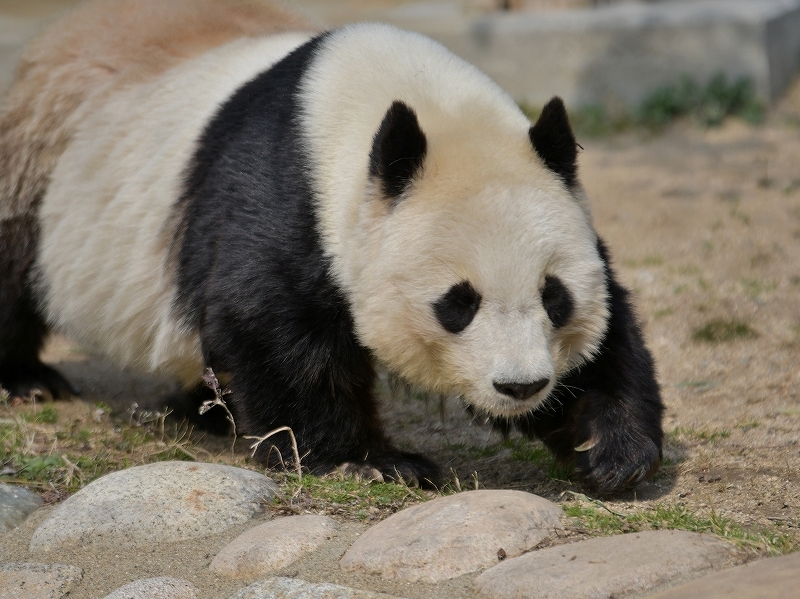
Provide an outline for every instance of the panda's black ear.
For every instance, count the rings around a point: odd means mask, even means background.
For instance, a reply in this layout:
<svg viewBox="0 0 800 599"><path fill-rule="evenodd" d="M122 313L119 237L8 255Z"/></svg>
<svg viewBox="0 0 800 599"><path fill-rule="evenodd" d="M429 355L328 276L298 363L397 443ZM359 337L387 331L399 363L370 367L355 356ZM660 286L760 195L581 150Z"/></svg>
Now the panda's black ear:
<svg viewBox="0 0 800 599"><path fill-rule="evenodd" d="M535 151L544 162L547 167L559 176L568 187L573 187L577 182L577 143L569 122L565 106L561 98L555 96L544 107L537 121L529 130L529 136Z"/></svg>
<svg viewBox="0 0 800 599"><path fill-rule="evenodd" d="M395 101L388 110L374 138L370 155L369 172L371 176L379 179L385 196L393 200L400 196L405 191L412 180L421 170L427 150L427 141L413 110L403 102Z"/></svg>

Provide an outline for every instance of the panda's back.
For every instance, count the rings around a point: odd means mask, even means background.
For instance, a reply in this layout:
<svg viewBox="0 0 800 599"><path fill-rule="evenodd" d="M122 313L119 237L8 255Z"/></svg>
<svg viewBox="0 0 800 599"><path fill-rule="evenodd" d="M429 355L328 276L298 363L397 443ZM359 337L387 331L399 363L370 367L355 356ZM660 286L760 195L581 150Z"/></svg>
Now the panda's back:
<svg viewBox="0 0 800 599"><path fill-rule="evenodd" d="M221 106L236 90L308 39L309 33L292 33L262 38L237 40L170 69L152 81L122 89L82 121L55 168L41 207L41 234L37 276L50 322L88 346L96 348L124 365L147 369L162 369L189 381L199 372L200 352L196 333L181 324L173 311L174 272L169 265L169 250L180 215L173 216L174 207L183 190L185 176L197 147L198 139Z"/></svg>

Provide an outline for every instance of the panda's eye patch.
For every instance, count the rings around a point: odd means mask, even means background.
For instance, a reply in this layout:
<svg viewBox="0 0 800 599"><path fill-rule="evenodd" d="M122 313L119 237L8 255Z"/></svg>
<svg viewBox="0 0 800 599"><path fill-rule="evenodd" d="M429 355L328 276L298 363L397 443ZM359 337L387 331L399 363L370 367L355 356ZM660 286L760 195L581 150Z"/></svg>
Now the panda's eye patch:
<svg viewBox="0 0 800 599"><path fill-rule="evenodd" d="M567 324L573 313L574 309L574 303L570 292L558 277L548 275L545 278L545 283L541 293L543 305L553 325L556 329L560 328Z"/></svg>
<svg viewBox="0 0 800 599"><path fill-rule="evenodd" d="M433 304L433 309L438 320L444 329L451 333L460 333L471 323L480 306L482 297L468 281L462 281L454 286Z"/></svg>

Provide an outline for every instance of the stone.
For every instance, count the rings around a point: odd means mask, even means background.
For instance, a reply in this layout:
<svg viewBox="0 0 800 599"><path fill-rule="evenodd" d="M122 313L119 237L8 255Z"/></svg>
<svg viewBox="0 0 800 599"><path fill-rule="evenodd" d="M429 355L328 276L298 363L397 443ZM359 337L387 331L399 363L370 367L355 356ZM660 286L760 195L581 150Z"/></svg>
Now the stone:
<svg viewBox="0 0 800 599"><path fill-rule="evenodd" d="M726 565L735 557L735 550L731 544L717 537L684 531L661 530L627 534L594 539L543 549L504 562L479 575L473 583L479 597L486 599L592 599L640 595L676 581L685 580Z"/></svg>
<svg viewBox="0 0 800 599"><path fill-rule="evenodd" d="M290 564L321 546L335 534L340 527L332 518L318 515L300 515L280 518L255 527L240 535L220 551L210 565L210 571L230 577L241 578L253 577L274 571Z"/></svg>
<svg viewBox="0 0 800 599"><path fill-rule="evenodd" d="M196 587L188 581L170 577L159 577L155 578L137 580L121 587L105 597L104 599L196 599L198 592Z"/></svg>
<svg viewBox="0 0 800 599"><path fill-rule="evenodd" d="M369 529L353 544L340 561L342 569L381 575L386 578L410 581L437 582L450 579L497 564L501 550L505 556L513 557L533 548L562 525L560 521L563 512L556 504L535 495L519 491L479 490L455 494L405 509Z"/></svg>
<svg viewBox="0 0 800 599"><path fill-rule="evenodd" d="M277 487L270 479L256 472L224 465L176 461L155 463L115 472L97 479L59 505L33 534L30 544L30 552L50 551L62 547L94 545L101 548L136 547L155 543L174 542L218 534L233 526L242 524L263 513L263 502L274 495Z"/></svg>
<svg viewBox="0 0 800 599"><path fill-rule="evenodd" d="M663 2L595 2L583 9L554 11L470 11L458 2L409 2L377 14L373 18L428 35L483 71L517 101L542 107L552 95L560 95L568 105L576 107L598 103L613 107L636 107L651 91L668 84L677 84L685 74L703 86L718 72L726 73L729 83L743 76L750 80L759 98L771 103L794 81L800 64L800 0L696 0Z"/></svg>
<svg viewBox="0 0 800 599"><path fill-rule="evenodd" d="M0 483L0 532L7 532L17 527L36 509L42 505L43 501L39 495L23 488L8 485Z"/></svg>
<svg viewBox="0 0 800 599"><path fill-rule="evenodd" d="M653 596L649 599L783 599L797 596L800 588L800 552L786 556L764 559L711 574L673 588Z"/></svg>
<svg viewBox="0 0 800 599"><path fill-rule="evenodd" d="M60 599L68 594L82 579L83 573L80 568L68 565L31 563L9 563L0 566L0 599Z"/></svg>
<svg viewBox="0 0 800 599"><path fill-rule="evenodd" d="M399 599L386 594L368 591L327 583L311 583L291 578L276 577L263 580L247 587L229 599Z"/></svg>

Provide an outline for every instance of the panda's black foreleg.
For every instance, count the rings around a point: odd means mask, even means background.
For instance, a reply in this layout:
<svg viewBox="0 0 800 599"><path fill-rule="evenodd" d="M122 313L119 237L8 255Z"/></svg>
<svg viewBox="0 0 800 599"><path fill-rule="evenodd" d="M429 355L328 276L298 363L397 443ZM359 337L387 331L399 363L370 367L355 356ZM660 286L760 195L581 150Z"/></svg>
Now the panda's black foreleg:
<svg viewBox="0 0 800 599"><path fill-rule="evenodd" d="M24 215L0 220L0 385L14 397L27 397L38 391L51 394L53 398L65 398L80 393L66 378L53 368L41 362L39 355L47 335L47 326L38 311L30 289L29 278L31 266L34 260L38 231L35 215Z"/></svg>
<svg viewBox="0 0 800 599"><path fill-rule="evenodd" d="M561 460L574 460L577 468L590 484L604 492L640 482L656 471L661 461L663 436L662 425L663 406L652 357L645 345L640 326L629 300L629 294L616 280L604 244L599 242L599 250L606 264L610 309L611 313L606 335L599 354L593 360L562 379L549 405L520 422L522 431L540 437Z"/></svg>
<svg viewBox="0 0 800 599"><path fill-rule="evenodd" d="M258 401L237 401L244 398L235 385L233 394L237 415L244 430L257 437L284 426L291 428L297 443L302 466L313 474L323 475L338 470L345 474L359 476L370 480L403 481L409 484L427 486L438 484L439 472L437 465L423 456L395 448L383 433L371 384L356 383L346 387L334 384L328 389L316 388L313 384L304 389L276 388L267 383L260 391ZM254 456L263 463L274 466L291 461L293 452L288 432L279 432L260 444ZM340 370L337 374L339 381L348 374Z"/></svg>
<svg viewBox="0 0 800 599"><path fill-rule="evenodd" d="M372 480L391 480L426 486L438 484L439 472L437 465L420 455L402 451L393 446L383 432L374 395L375 373L369 353L358 345L350 335L329 334L337 328L333 324L324 335L297 335L288 352L286 344L247 346L248 333L236 335L237 343L229 345L224 353L213 352L208 358L210 363L231 374L231 395L238 432L258 438L283 427L289 427L294 436L303 469L314 474L326 474L337 470ZM261 441L255 453L256 459L268 466L279 467L293 463L292 439L287 431L280 431ZM281 353L270 351L279 346ZM285 321L276 326L288 327Z"/></svg>

